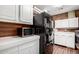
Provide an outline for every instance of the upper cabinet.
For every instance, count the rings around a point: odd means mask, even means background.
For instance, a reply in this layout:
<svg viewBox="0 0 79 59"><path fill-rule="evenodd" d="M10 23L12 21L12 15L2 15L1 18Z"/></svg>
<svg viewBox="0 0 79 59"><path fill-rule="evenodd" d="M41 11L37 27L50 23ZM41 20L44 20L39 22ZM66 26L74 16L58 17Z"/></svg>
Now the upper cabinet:
<svg viewBox="0 0 79 59"><path fill-rule="evenodd" d="M66 20L59 20L55 21L55 28L68 28L68 21Z"/></svg>
<svg viewBox="0 0 79 59"><path fill-rule="evenodd" d="M69 19L59 20L55 21L55 28L78 28L78 22L79 24L78 19L79 18L71 18Z"/></svg>
<svg viewBox="0 0 79 59"><path fill-rule="evenodd" d="M75 28L73 27L78 28L78 18L73 18L68 20L69 26L71 28Z"/></svg>
<svg viewBox="0 0 79 59"><path fill-rule="evenodd" d="M9 22L17 23L21 23L26 24L33 25L33 5L0 5L0 21Z"/></svg>
<svg viewBox="0 0 79 59"><path fill-rule="evenodd" d="M20 8L20 21L26 24L30 24L33 25L33 5L21 5Z"/></svg>
<svg viewBox="0 0 79 59"><path fill-rule="evenodd" d="M9 22L13 21L11 22L17 22L18 20L18 8L19 10L18 6L14 5L0 5L0 21L11 21Z"/></svg>

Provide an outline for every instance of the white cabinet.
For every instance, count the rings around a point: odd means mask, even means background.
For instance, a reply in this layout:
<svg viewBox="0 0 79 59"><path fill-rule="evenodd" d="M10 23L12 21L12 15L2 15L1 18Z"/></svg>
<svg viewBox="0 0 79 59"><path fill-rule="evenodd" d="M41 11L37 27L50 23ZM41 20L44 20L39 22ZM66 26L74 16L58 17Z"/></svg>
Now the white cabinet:
<svg viewBox="0 0 79 59"><path fill-rule="evenodd" d="M54 39L54 43L57 44L61 44L61 38L63 37L56 35L55 35Z"/></svg>
<svg viewBox="0 0 79 59"><path fill-rule="evenodd" d="M56 35L55 36L55 41L54 39L55 44L57 44L61 45L66 46L66 39L67 37L61 34L60 35L58 34Z"/></svg>
<svg viewBox="0 0 79 59"><path fill-rule="evenodd" d="M78 18L73 18L68 20L69 26L69 28L75 28L76 27L77 29L78 25Z"/></svg>
<svg viewBox="0 0 79 59"><path fill-rule="evenodd" d="M75 48L75 33L73 32L56 32L55 34L54 43L57 44L69 47L74 48Z"/></svg>
<svg viewBox="0 0 79 59"><path fill-rule="evenodd" d="M17 22L18 20L18 9L19 11L18 5L0 5L0 21L11 21L9 22L13 21L11 22Z"/></svg>
<svg viewBox="0 0 79 59"><path fill-rule="evenodd" d="M33 25L33 5L21 5L20 8L20 21L22 21L24 23Z"/></svg>
<svg viewBox="0 0 79 59"><path fill-rule="evenodd" d="M68 21L66 20L59 20L55 21L55 28L68 28Z"/></svg>
<svg viewBox="0 0 79 59"><path fill-rule="evenodd" d="M0 41L0 54L39 54L39 42L40 36L36 35L32 35L34 36L24 37L19 37L15 38L17 37L13 38L7 38Z"/></svg>
<svg viewBox="0 0 79 59"><path fill-rule="evenodd" d="M55 21L55 28L59 28L61 25L60 21L61 22L60 20L57 21Z"/></svg>
<svg viewBox="0 0 79 59"><path fill-rule="evenodd" d="M55 28L78 28L78 24L79 22L78 18L70 18L70 19L58 20L55 21Z"/></svg>
<svg viewBox="0 0 79 59"><path fill-rule="evenodd" d="M33 5L20 5L22 6L16 5L0 5L0 21L8 22L19 23L28 24L33 25Z"/></svg>
<svg viewBox="0 0 79 59"><path fill-rule="evenodd" d="M18 47L12 47L7 49L1 50L0 49L0 54L18 54L19 52L18 51Z"/></svg>
<svg viewBox="0 0 79 59"><path fill-rule="evenodd" d="M19 53L22 54L39 54L39 41L37 40L32 41L27 43L25 43L19 46Z"/></svg>
<svg viewBox="0 0 79 59"><path fill-rule="evenodd" d="M66 43L67 45L66 46L73 48L75 48L75 34L71 33L71 35L66 36L68 37Z"/></svg>

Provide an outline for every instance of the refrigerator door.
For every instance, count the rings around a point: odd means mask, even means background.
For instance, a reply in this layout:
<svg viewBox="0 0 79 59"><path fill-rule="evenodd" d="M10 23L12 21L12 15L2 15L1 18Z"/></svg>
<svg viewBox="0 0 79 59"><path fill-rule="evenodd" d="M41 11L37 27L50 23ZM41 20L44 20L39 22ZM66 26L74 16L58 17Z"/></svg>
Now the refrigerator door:
<svg viewBox="0 0 79 59"><path fill-rule="evenodd" d="M46 37L44 33L42 34L40 34L40 43L39 44L40 48L39 51L40 49L40 54L43 54L45 49L46 43Z"/></svg>

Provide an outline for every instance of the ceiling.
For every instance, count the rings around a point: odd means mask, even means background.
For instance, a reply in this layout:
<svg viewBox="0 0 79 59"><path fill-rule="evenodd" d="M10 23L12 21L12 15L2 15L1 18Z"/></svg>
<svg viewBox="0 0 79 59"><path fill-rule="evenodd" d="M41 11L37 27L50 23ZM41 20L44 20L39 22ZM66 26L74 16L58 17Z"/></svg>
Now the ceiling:
<svg viewBox="0 0 79 59"><path fill-rule="evenodd" d="M34 7L36 7L42 11L45 11L51 15L55 15L63 13L74 10L78 10L79 9L79 5L63 5L59 6L51 5L34 5Z"/></svg>

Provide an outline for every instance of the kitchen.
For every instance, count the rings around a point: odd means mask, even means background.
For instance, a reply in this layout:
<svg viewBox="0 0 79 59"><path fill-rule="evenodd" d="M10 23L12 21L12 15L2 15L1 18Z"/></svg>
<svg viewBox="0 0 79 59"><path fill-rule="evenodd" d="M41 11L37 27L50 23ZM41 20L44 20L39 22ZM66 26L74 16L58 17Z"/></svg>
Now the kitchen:
<svg viewBox="0 0 79 59"><path fill-rule="evenodd" d="M52 5L0 5L0 54L69 54L67 53L72 54L78 54L79 52L79 38L78 34L79 26L79 5L58 5L60 6Z"/></svg>

